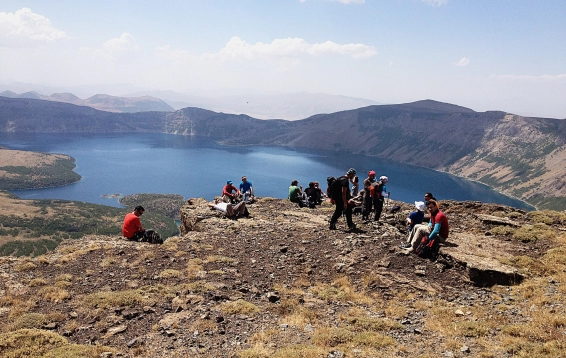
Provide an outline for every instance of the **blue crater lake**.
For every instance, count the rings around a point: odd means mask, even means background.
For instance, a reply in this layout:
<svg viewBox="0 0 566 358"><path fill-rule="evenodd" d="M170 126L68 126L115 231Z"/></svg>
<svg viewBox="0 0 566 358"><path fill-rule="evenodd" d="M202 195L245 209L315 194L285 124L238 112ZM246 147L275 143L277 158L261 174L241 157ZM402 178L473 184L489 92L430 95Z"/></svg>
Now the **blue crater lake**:
<svg viewBox="0 0 566 358"><path fill-rule="evenodd" d="M70 185L53 188L12 191L22 199L40 199L47 198L73 200L121 207L117 198L103 198L107 194L163 193L180 194L186 198L203 197L209 200L220 194L227 180L232 180L237 187L243 174L254 184L256 196L265 197L286 198L291 181L296 178L305 189L310 181L319 181L325 191L327 176L342 176L349 167L356 168L361 182L366 176L366 171L376 170L378 176L385 175L389 177L387 187L392 199L411 203L423 199L424 193L430 191L439 199L470 200L502 204L532 210L528 204L501 194L484 185L443 173L371 157L331 152L292 150L287 148L255 146L222 146L208 139L162 134L115 134L107 135L85 134L19 134L1 133L0 145L12 149L68 154L76 159L76 172L82 176L82 180Z"/></svg>

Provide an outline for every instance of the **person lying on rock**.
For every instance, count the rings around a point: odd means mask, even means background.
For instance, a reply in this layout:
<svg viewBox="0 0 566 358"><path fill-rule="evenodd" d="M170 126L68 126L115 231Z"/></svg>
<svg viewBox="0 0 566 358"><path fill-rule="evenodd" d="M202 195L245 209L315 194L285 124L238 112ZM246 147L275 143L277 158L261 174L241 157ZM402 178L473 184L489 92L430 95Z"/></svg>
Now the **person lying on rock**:
<svg viewBox="0 0 566 358"><path fill-rule="evenodd" d="M162 244L163 240L161 239L160 235L153 230L145 230L141 223L140 216L144 213L145 209L141 206L136 206L133 212L126 214L124 220L122 228L122 235L131 241L147 242L157 244Z"/></svg>
<svg viewBox="0 0 566 358"><path fill-rule="evenodd" d="M448 220L444 213L439 210L438 202L434 200L430 200L425 204L430 214L430 221L428 225L420 224L414 226L408 238L407 242L401 244L400 247L411 252L415 251L424 236L428 236L430 240L437 238L439 243L444 243L448 239L449 231L449 225Z"/></svg>
<svg viewBox="0 0 566 358"><path fill-rule="evenodd" d="M235 205L231 203L222 202L221 200L217 200L213 203L209 203L207 204L211 210L218 210L224 213L226 217L231 218L229 219L235 220L239 217L249 217L250 215L248 210L244 201L242 201Z"/></svg>
<svg viewBox="0 0 566 358"><path fill-rule="evenodd" d="M226 185L223 187L222 196L222 200L226 203L235 203L238 199L240 196L240 191L234 186L232 181L228 180Z"/></svg>

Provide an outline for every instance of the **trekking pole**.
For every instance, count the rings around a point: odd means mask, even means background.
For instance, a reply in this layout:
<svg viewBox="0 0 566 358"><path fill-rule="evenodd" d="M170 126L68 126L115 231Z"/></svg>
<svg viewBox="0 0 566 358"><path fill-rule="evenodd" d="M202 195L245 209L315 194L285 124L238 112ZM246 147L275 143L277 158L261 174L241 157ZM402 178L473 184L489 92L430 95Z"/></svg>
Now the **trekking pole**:
<svg viewBox="0 0 566 358"><path fill-rule="evenodd" d="M387 201L387 206L389 206L390 202L390 192L388 192Z"/></svg>

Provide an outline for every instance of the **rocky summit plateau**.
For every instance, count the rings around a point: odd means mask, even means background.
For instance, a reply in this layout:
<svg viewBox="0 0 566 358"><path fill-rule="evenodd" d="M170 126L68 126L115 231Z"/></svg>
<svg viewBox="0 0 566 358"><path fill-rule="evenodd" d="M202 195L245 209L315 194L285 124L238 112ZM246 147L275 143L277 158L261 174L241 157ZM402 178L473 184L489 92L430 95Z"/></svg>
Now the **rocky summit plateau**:
<svg viewBox="0 0 566 358"><path fill-rule="evenodd" d="M181 235L167 239L163 245L129 242L122 237L90 235L76 240L65 240L52 252L33 258L0 258L0 357L440 357L563 357L566 346L566 213L551 211L528 212L505 206L475 202L441 201L441 209L449 218L451 234L435 262L408 254L397 245L408 236L404 222L413 206L391 200L380 221L364 224L355 216L358 229L348 230L342 218L336 231L328 230L328 220L334 208L328 202L314 209L300 208L286 200L263 198L248 206L252 217L231 220L210 209L204 199L189 199L181 209ZM402 208L396 213L388 211L394 204Z"/></svg>

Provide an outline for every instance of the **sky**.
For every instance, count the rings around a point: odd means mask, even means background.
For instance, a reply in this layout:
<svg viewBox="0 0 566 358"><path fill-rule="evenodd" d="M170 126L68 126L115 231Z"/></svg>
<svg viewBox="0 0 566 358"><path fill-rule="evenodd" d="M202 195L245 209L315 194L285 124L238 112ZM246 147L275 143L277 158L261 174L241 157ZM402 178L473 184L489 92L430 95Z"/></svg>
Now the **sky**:
<svg viewBox="0 0 566 358"><path fill-rule="evenodd" d="M383 103L401 103L430 99L461 105L478 111L499 110L526 116L566 118L566 0L170 0L166 1L132 0L102 0L92 1L70 0L1 0L0 5L0 84L19 82L58 87L105 85L111 95L114 85L127 84L140 90L170 90L183 93L203 91L245 91L285 93L296 92L323 93L371 99Z"/></svg>

